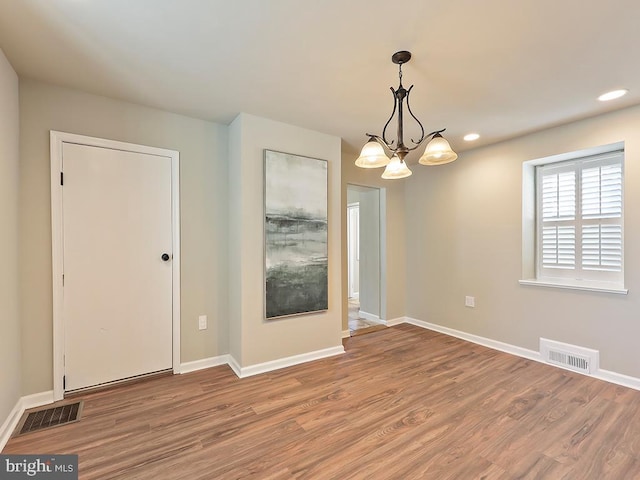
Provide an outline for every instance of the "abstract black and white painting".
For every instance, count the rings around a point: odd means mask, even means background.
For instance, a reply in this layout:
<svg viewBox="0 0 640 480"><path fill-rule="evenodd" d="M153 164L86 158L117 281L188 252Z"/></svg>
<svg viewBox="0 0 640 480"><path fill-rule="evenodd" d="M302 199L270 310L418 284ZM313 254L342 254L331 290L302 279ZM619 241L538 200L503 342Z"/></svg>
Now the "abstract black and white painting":
<svg viewBox="0 0 640 480"><path fill-rule="evenodd" d="M269 319L286 316L327 310L328 304L327 196L327 161L269 150L265 150L264 160L265 228L265 318Z"/></svg>

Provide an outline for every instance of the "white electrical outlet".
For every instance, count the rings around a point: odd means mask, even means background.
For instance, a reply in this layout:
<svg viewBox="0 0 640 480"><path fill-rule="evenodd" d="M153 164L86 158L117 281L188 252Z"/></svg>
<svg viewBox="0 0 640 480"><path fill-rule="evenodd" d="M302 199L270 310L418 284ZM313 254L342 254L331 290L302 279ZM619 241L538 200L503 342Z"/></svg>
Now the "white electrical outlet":
<svg viewBox="0 0 640 480"><path fill-rule="evenodd" d="M471 308L475 307L475 297L471 296L465 296L465 306L467 307L471 307Z"/></svg>
<svg viewBox="0 0 640 480"><path fill-rule="evenodd" d="M200 315L198 319L199 323L199 330L202 330L207 329L207 316L205 315Z"/></svg>

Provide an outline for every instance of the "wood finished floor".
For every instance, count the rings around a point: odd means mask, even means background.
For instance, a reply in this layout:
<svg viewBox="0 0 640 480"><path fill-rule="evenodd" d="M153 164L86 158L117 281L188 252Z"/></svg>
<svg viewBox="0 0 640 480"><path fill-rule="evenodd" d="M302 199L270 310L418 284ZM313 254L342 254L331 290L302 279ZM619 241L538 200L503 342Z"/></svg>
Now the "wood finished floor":
<svg viewBox="0 0 640 480"><path fill-rule="evenodd" d="M401 325L370 334L344 339L347 354L239 380L226 365L180 376L165 377L81 396L85 401L82 419L77 423L10 439L3 453L79 453L80 479L261 479L459 479L540 479L613 480L640 479L640 392L478 346L447 336L408 325Z"/></svg>

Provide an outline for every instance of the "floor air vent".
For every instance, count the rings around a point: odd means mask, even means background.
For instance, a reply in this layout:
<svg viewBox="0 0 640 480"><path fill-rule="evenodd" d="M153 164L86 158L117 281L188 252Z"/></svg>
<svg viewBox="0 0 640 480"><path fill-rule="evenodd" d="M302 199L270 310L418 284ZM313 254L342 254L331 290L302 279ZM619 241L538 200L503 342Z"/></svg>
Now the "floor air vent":
<svg viewBox="0 0 640 480"><path fill-rule="evenodd" d="M591 349L540 338L540 352L544 360L548 363L563 367L580 373L589 374L595 373L599 367L599 351Z"/></svg>
<svg viewBox="0 0 640 480"><path fill-rule="evenodd" d="M31 432L75 422L79 420L81 414L83 402L81 401L69 404L62 405L25 413L19 426L17 435L22 435Z"/></svg>

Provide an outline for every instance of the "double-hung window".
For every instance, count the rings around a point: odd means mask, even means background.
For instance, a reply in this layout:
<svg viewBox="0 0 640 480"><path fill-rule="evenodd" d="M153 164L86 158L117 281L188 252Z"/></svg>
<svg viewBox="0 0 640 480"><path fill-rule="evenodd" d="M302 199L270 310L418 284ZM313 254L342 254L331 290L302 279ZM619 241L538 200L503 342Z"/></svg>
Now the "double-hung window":
<svg viewBox="0 0 640 480"><path fill-rule="evenodd" d="M565 283L577 285L608 284L623 288L623 151L615 151L602 154L536 166L536 276L538 281Z"/></svg>

